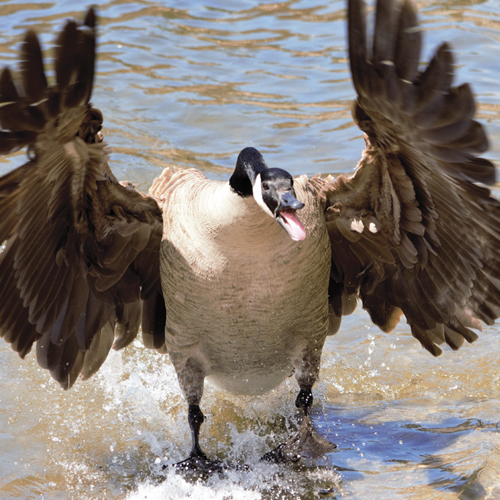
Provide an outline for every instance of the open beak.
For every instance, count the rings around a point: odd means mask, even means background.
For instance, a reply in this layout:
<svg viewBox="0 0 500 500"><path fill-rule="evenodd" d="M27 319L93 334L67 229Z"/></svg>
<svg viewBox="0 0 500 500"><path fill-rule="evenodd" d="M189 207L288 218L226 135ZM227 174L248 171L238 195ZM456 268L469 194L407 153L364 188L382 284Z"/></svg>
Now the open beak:
<svg viewBox="0 0 500 500"><path fill-rule="evenodd" d="M275 218L286 231L293 241L303 241L306 237L306 232L300 221L296 215L296 210L301 210L304 206L304 204L295 198L294 193L286 191L279 194L279 205L276 210L275 214Z"/></svg>

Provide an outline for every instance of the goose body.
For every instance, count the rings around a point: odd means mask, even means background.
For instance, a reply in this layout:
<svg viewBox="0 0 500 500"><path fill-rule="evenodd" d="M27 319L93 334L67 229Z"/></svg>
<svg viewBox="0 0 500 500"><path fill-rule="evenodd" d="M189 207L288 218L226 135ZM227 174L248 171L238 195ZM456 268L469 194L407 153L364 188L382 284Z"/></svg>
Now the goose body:
<svg viewBox="0 0 500 500"><path fill-rule="evenodd" d="M69 20L56 41L55 84L47 83L38 36L28 30L21 51L22 64L17 83L7 67L0 78L0 154L28 147L28 162L0 178L0 334L22 358L36 345L37 360L66 390L97 372L112 348L123 349L141 332L145 346L170 355L186 400L193 445L189 458L178 466L209 468L218 466L201 451L199 433L204 417L200 407L205 379L237 394L263 394L293 372L300 388L295 404L303 413L303 423L297 435L262 458L277 461L295 460L304 455L315 458L335 448L315 432L309 415L326 335L337 333L342 316L352 313L359 298L375 324L390 333L404 314L413 336L435 357L444 343L454 350L476 339L482 322L492 325L500 315L500 205L486 186L495 183L495 165L480 156L489 146L483 127L474 119L475 101L469 85L452 86L453 59L450 47L443 43L425 69L420 68L421 33L411 1L378 0L372 44L368 42L363 0L348 0L349 59L356 97L352 117L364 134L366 146L353 176L295 178L281 168L269 168L256 148L243 148L228 182L212 181L196 170L162 172L147 195L116 179L109 166L110 152L102 136L103 114L90 104L94 73L96 16L91 8L81 25Z"/></svg>
<svg viewBox="0 0 500 500"><path fill-rule="evenodd" d="M330 262L330 246L321 204L313 185L305 176L295 180L294 186L298 199L306 204L299 214L307 233L305 241L295 242L257 205L252 197L243 198L231 190L228 182L210 181L199 172L191 170L174 173L165 188L162 181L153 183L152 193L163 205L164 231L160 251L162 288L168 313L166 323L166 345L179 377L180 383L190 402L199 401L204 387L189 386L193 370L200 370L211 380L222 388L241 394L261 394L275 387L295 369L300 370L304 355L311 357L311 366L319 366L319 358L328 329L328 289ZM179 210L188 201L189 210Z"/></svg>

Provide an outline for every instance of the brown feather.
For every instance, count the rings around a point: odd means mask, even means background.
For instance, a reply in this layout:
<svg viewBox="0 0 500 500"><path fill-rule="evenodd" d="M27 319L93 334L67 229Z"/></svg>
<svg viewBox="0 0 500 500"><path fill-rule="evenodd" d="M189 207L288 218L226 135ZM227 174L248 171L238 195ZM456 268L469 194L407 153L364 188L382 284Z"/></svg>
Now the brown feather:
<svg viewBox="0 0 500 500"><path fill-rule="evenodd" d="M8 152L29 142L35 152L33 161L0 178L0 239L6 243L0 257L0 333L23 357L37 341L37 360L65 388L71 387L81 373L88 378L103 364L113 342L115 325L118 320L116 349L128 344L137 336L141 315L141 295L151 294L159 280L159 247L162 231L161 211L154 200L119 184L107 165L108 153L99 134L103 118L100 112L88 104L92 89L95 59L95 12L90 8L83 27L70 20L59 36L55 60L56 85L47 86L40 46L35 33L27 32L21 51L22 66L18 92L10 71L5 68L0 79L0 101L10 103L0 107L0 152ZM165 314L157 314L153 322L156 333L164 328Z"/></svg>
<svg viewBox="0 0 500 500"><path fill-rule="evenodd" d="M353 111L353 119L365 133L367 147L353 177L342 176L333 181L325 181L323 192L326 202L326 220L332 246L332 277L338 285L331 287L330 299L333 315L341 315L340 296L342 284L347 284L359 293L374 322L387 331L394 328L401 314L405 314L415 336L429 352L436 356L442 353L436 344L446 343L456 350L466 340L473 341L477 335L469 329L480 327L477 318L490 322L500 315L500 206L487 189L473 184L478 181L492 184L494 180L494 167L489 161L475 156L484 152L488 145L483 127L474 120L475 104L469 84L453 88L453 55L448 44L442 44L424 71L419 74L421 38L414 9L410 1L378 0L372 54L367 51L366 16L362 1L350 0L349 5L349 49L353 82L358 95Z"/></svg>

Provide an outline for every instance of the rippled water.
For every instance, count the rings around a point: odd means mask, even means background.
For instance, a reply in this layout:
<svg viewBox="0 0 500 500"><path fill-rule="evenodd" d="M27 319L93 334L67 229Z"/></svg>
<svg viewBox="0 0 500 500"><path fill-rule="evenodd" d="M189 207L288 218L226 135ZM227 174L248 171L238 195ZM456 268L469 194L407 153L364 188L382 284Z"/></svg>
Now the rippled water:
<svg viewBox="0 0 500 500"><path fill-rule="evenodd" d="M389 335L372 326L366 314L360 310L344 320L341 332L327 341L314 410L315 423L340 448L318 462L279 466L259 465L257 457L287 437L295 425L293 402L298 388L292 379L262 398L236 398L208 387L202 404L208 418L201 431L206 452L230 461L245 460L250 470L206 478L186 477L163 471L161 465L183 459L191 449L185 406L169 359L144 350L139 342L123 352L113 353L97 377L64 393L30 357L24 363L0 340L0 498L255 499L335 498L366 499L500 499L500 338L498 328L485 328L478 342L434 360L412 337L404 323ZM285 167L295 175L350 171L357 162L363 142L350 117L350 102L354 96L347 69L344 2L320 0L286 1L214 0L155 2L114 0L101 4L97 87L92 101L104 111L107 141L114 147L113 168L119 178L132 180L145 189L164 166L198 167L213 178L227 179L240 149L251 144L262 151L270 166ZM448 39L457 51L457 82L471 81L478 97L480 118L486 125L492 142L491 159L500 160L500 5L498 0L431 0L418 2L425 31L425 61L440 42ZM75 2L0 2L0 59L3 64L15 64L21 35L28 26L37 28L45 45L53 39L52 31L68 16L80 15L83 9ZM22 154L0 162L0 173L6 172L24 160Z"/></svg>

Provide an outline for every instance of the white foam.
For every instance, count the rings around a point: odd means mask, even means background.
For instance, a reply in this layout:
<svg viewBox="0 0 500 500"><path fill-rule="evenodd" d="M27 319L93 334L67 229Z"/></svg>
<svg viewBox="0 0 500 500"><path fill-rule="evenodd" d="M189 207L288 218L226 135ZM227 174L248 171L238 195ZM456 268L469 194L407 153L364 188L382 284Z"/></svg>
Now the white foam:
<svg viewBox="0 0 500 500"><path fill-rule="evenodd" d="M190 500L221 499L255 500L271 496L300 498L318 488L338 484L339 476L331 466L318 468L313 465L299 473L292 467L261 463L260 457L279 443L287 439L294 430L296 382L293 376L269 394L257 397L239 397L233 396L207 383L202 405L206 418L201 430L201 440L204 451L210 456L233 464L239 461L248 464L248 470L228 470L221 474L201 479L177 473L171 468L163 469L163 464L167 466L186 458L191 446L190 432L187 420L187 406L181 394L174 369L167 356L156 355L146 350L137 341L132 349L112 354L99 373L100 383L109 396L106 414L123 414L128 428L134 431L126 437L131 445L136 442L141 454L131 448L132 460L138 461L132 470L149 462L147 478L135 482L135 490L126 496L127 500L149 499ZM122 452L116 464L117 471L131 470L125 459L126 453ZM326 388L320 384L315 391L320 401Z"/></svg>

